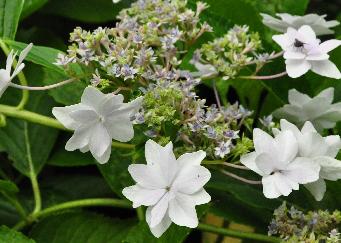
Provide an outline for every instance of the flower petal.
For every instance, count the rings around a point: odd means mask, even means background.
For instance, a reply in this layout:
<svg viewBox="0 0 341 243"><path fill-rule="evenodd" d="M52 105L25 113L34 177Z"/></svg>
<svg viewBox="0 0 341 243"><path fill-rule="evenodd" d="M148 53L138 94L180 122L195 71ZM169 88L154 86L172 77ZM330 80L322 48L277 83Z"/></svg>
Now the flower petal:
<svg viewBox="0 0 341 243"><path fill-rule="evenodd" d="M262 178L263 189L263 193L266 198L276 198L282 195L287 196L292 192L293 186L295 186L295 185L288 181L282 174L277 172L272 175L269 175Z"/></svg>
<svg viewBox="0 0 341 243"><path fill-rule="evenodd" d="M298 144L295 136L294 136L293 132L286 130L288 131L283 131L276 136L274 140L275 140L277 151L273 151L273 153L277 153L278 162L282 162L283 166L293 160L296 156L298 151Z"/></svg>
<svg viewBox="0 0 341 243"><path fill-rule="evenodd" d="M173 180L178 170L178 163L173 152L173 146L172 142L168 143L165 147L163 147L156 143L152 140L148 140L146 143L145 148L145 153L147 164L151 166L154 166L159 172L164 177L168 184L170 184Z"/></svg>
<svg viewBox="0 0 341 243"><path fill-rule="evenodd" d="M310 183L304 185L314 197L316 201L321 201L323 198L326 191L326 185L325 181L321 178L320 179L314 182Z"/></svg>
<svg viewBox="0 0 341 243"><path fill-rule="evenodd" d="M310 70L311 66L311 65L308 61L302 60L287 59L285 62L286 64L286 70L288 74L288 76L292 78L296 78L301 76Z"/></svg>
<svg viewBox="0 0 341 243"><path fill-rule="evenodd" d="M304 37L304 42L308 43L312 40L315 40L316 39L316 35L312 28L308 25L304 25L298 29L298 33Z"/></svg>
<svg viewBox="0 0 341 243"><path fill-rule="evenodd" d="M330 157L324 156L314 157L314 161L318 163L321 167L320 173L320 177L324 179L335 181L339 179L341 179L341 161L335 159Z"/></svg>
<svg viewBox="0 0 341 243"><path fill-rule="evenodd" d="M97 111L100 110L101 104L101 103L105 101L105 97L107 96L97 89L91 86L89 86L84 89L81 99L81 103L90 107L91 107Z"/></svg>
<svg viewBox="0 0 341 243"><path fill-rule="evenodd" d="M91 134L91 127L87 126L85 126L76 130L73 135L68 141L66 144L65 149L68 151L73 151L87 146L89 143L90 138Z"/></svg>
<svg viewBox="0 0 341 243"><path fill-rule="evenodd" d="M205 204L211 201L211 196L207 193L205 189L203 189L199 190L199 191L195 193L190 195L195 202L195 205L200 205Z"/></svg>
<svg viewBox="0 0 341 243"><path fill-rule="evenodd" d="M244 165L253 171L262 176L265 175L263 171L262 171L257 167L256 162L257 153L256 152L252 152L242 156L240 160L243 165Z"/></svg>
<svg viewBox="0 0 341 243"><path fill-rule="evenodd" d="M186 166L189 166L200 165L202 161L206 156L206 152L205 152L201 150L199 151L190 153L186 153L180 156L177 160L180 167L183 168Z"/></svg>
<svg viewBox="0 0 341 243"><path fill-rule="evenodd" d="M301 157L297 157L294 161L289 164L286 169L281 172L284 175L291 180L300 184L304 184L308 183L313 182L319 179L320 165L313 160L308 158Z"/></svg>
<svg viewBox="0 0 341 243"><path fill-rule="evenodd" d="M311 70L316 73L320 75L332 78L339 79L341 78L341 74L340 72L334 63L329 60L325 60L321 61L311 61Z"/></svg>
<svg viewBox="0 0 341 243"><path fill-rule="evenodd" d="M168 184L164 177L159 173L159 170L153 166L141 164L131 164L133 165L129 165L128 170L133 179L140 185L148 189L158 189L165 188L169 185Z"/></svg>
<svg viewBox="0 0 341 243"><path fill-rule="evenodd" d="M325 155L330 157L335 158L336 157L338 153L341 148L341 140L339 135L331 135L324 138L326 143L328 144L328 149Z"/></svg>
<svg viewBox="0 0 341 243"><path fill-rule="evenodd" d="M203 186L210 180L211 176L211 174L209 170L202 166L187 166L186 168L181 170L176 177L172 185L172 190L174 187L174 190L179 191L186 194L192 194L202 189Z"/></svg>
<svg viewBox="0 0 341 243"><path fill-rule="evenodd" d="M332 40L328 40L324 42L319 45L321 51L324 51L322 52L327 53L341 45L341 40L331 39Z"/></svg>
<svg viewBox="0 0 341 243"><path fill-rule="evenodd" d="M163 189L147 189L142 187L138 185L134 185L129 187L124 188L122 192L124 196L128 199L133 202L133 207L136 208L142 205L146 206L150 206L154 205L163 197L167 190Z"/></svg>
<svg viewBox="0 0 341 243"><path fill-rule="evenodd" d="M162 220L167 212L170 199L170 193L165 193L163 196L155 206L154 205L151 211L150 226L150 227L154 227L158 225Z"/></svg>
<svg viewBox="0 0 341 243"><path fill-rule="evenodd" d="M161 222L158 225L154 227L150 227L151 217L151 212L153 208L151 206L147 208L146 213L146 218L147 224L148 224L153 235L158 238L169 228L172 222L168 215L166 213L165 215Z"/></svg>
<svg viewBox="0 0 341 243"><path fill-rule="evenodd" d="M301 106L306 103L310 101L312 99L309 96L300 92L295 89L290 89L288 93L288 100L290 104L294 105Z"/></svg>
<svg viewBox="0 0 341 243"><path fill-rule="evenodd" d="M88 108L88 107L81 104L75 104L77 105L73 105L64 107L55 107L52 109L52 113L57 119L60 122L67 128L73 130L75 130L79 125L70 115L72 112Z"/></svg>
<svg viewBox="0 0 341 243"><path fill-rule="evenodd" d="M110 117L106 117L104 122L104 126L105 126L112 139L122 142L127 142L131 140L134 136L134 132L133 125L130 119L130 115L127 113L122 113L119 111L112 113Z"/></svg>
<svg viewBox="0 0 341 243"><path fill-rule="evenodd" d="M263 152L267 153L271 153L274 149L274 141L273 137L268 134L260 129L256 128L253 131L253 139L255 150L258 153L263 153Z"/></svg>
<svg viewBox="0 0 341 243"><path fill-rule="evenodd" d="M169 202L169 216L174 223L180 226L185 226L191 228L196 228L198 225L198 221L197 214L195 208L195 201L188 195L183 194L181 193L177 193L176 197Z"/></svg>
<svg viewBox="0 0 341 243"><path fill-rule="evenodd" d="M91 132L91 135L89 145L90 151L91 153L97 155L95 156L101 157L107 150L111 145L112 140L108 133L106 129L101 123L97 123L93 128Z"/></svg>

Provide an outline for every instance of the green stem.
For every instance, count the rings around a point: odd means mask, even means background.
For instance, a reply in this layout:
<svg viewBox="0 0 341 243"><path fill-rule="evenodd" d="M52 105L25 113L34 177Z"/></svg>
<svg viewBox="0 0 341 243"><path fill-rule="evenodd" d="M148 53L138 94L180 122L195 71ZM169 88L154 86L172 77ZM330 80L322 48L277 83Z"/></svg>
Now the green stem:
<svg viewBox="0 0 341 243"><path fill-rule="evenodd" d="M106 206L124 208L131 208L131 204L129 201L120 199L100 198L97 198L93 199L84 199L72 201L67 202L55 205L42 210L39 212L31 214L27 219L28 220L20 221L16 226L15 224L14 229L19 230L28 225L29 225L35 221L40 218L45 217L59 211L65 210L73 208L84 207L89 207Z"/></svg>
<svg viewBox="0 0 341 243"><path fill-rule="evenodd" d="M142 207L138 207L137 209L136 207L137 216L139 220L139 221L143 221L145 217L144 216L143 208Z"/></svg>
<svg viewBox="0 0 341 243"><path fill-rule="evenodd" d="M243 239L248 239L261 241L266 242L270 242L277 243L281 242L281 239L275 237L271 237L266 235L254 233L238 231L229 229L221 228L212 225L204 224L200 223L198 227L200 230L213 233L219 234L227 236L235 237Z"/></svg>
<svg viewBox="0 0 341 243"><path fill-rule="evenodd" d="M64 126L55 119L45 116L32 112L25 110L19 110L15 107L6 105L0 105L0 113L2 113L7 116L17 118L24 120L42 125L51 127L63 130L67 130Z"/></svg>
<svg viewBox="0 0 341 243"><path fill-rule="evenodd" d="M0 104L0 113L1 113L7 116L17 118L42 125L67 131L71 131L66 128L57 120L47 116L42 115L32 112L25 110L18 110L16 107L5 105ZM134 149L136 145L132 144L124 143L113 141L112 143L112 147L116 148L129 149Z"/></svg>
<svg viewBox="0 0 341 243"><path fill-rule="evenodd" d="M26 144L27 157L28 161L30 174L29 175L31 181L33 193L34 194L35 206L34 211L33 209L33 214L40 212L42 203L41 202L41 195L38 182L37 179L37 175L36 175L34 166L31 154L31 150L29 138L28 133L27 121L24 124L24 125L25 144Z"/></svg>
<svg viewBox="0 0 341 243"><path fill-rule="evenodd" d="M22 93L22 97L20 102L17 107L19 110L24 108L24 107L27 103L29 99L29 91L27 90L23 90ZM28 83L25 76L23 72L20 72L17 76L19 80L21 85L26 86L28 85ZM3 51L6 55L7 56L9 55L10 51L6 44L0 39L0 46ZM14 68L17 64L17 62L15 59L13 62L13 66Z"/></svg>

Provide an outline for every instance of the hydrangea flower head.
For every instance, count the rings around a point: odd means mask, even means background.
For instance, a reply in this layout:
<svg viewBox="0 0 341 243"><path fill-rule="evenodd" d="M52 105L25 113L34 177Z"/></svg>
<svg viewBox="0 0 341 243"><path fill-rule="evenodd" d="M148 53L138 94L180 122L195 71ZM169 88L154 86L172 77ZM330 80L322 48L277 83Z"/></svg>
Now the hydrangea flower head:
<svg viewBox="0 0 341 243"><path fill-rule="evenodd" d="M190 153L185 153L176 160L173 150L173 146L171 142L164 147L159 145L150 139L146 144L145 149L145 153L147 164L134 164L129 166L129 172L137 184L123 189L123 195L133 202L134 209L142 205L147 206L146 219L151 231L154 236L159 237L168 229L172 222L178 225L193 228L198 227L198 219L195 207L197 205L208 203L212 197L202 188L209 180L211 176L209 170L199 164L205 158L206 153L201 151Z"/></svg>
<svg viewBox="0 0 341 243"><path fill-rule="evenodd" d="M339 79L341 78L341 74L336 65L329 60L329 52L341 45L341 41L334 39L323 42L316 38L316 34L310 26L304 25L297 30L293 28L289 27L285 34L277 35L273 35L273 40L280 45L284 52L284 56L286 65L286 70L289 76L293 78L296 78L301 76L310 70L320 75L332 78Z"/></svg>
<svg viewBox="0 0 341 243"><path fill-rule="evenodd" d="M291 27L297 29L304 25L308 25L315 31L316 35L321 35L332 34L335 32L330 29L340 24L339 22L335 20L329 21L325 21L326 15L309 14L302 16L292 15L285 13L276 14L280 19L275 18L267 14L262 13L261 15L263 18L263 24L275 30L283 33L286 32L288 27Z"/></svg>
<svg viewBox="0 0 341 243"><path fill-rule="evenodd" d="M124 98L122 95L104 94L92 86L90 86L85 89L81 98L81 103L64 107L54 107L52 111L53 115L67 128L75 131L73 135L66 145L66 150L71 151L78 149L82 152L90 151L95 158L100 163L106 163L110 156L112 139L122 142L126 142L132 139L134 135L134 132L132 122L130 118L134 115L141 105L142 97L140 97L129 103L123 103Z"/></svg>

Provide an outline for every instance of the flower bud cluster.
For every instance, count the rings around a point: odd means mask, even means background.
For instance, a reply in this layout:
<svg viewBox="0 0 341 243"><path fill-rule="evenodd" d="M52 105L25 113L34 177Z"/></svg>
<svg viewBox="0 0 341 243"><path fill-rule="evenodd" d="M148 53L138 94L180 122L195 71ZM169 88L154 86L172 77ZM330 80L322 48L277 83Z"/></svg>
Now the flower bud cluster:
<svg viewBox="0 0 341 243"><path fill-rule="evenodd" d="M249 31L249 27L245 25L241 27L237 25L230 29L227 34L220 38L214 40L203 45L197 54L194 58L193 62L194 66L197 63L208 64L214 67L216 71L222 74L224 79L228 79L235 78L243 67L250 62L254 61L258 62L259 56L260 55L256 53L261 49L261 43L260 38L258 33L254 32L250 33Z"/></svg>
<svg viewBox="0 0 341 243"><path fill-rule="evenodd" d="M326 242L331 243L336 242L340 242L341 238L339 233L341 220L341 215L340 211L336 210L332 213L324 210L310 211L306 214L292 206L290 210L284 202L279 208L274 211L274 219L270 222L268 234L279 236L287 242Z"/></svg>
<svg viewBox="0 0 341 243"><path fill-rule="evenodd" d="M59 55L57 64L65 66L73 62L79 63L93 69L93 73L98 70L93 84L110 83L117 83L127 81L136 81L144 84L149 75L154 75L157 64L168 68L167 69L178 66L181 62L181 55L186 52L186 46L190 45L205 32L211 31L211 27L206 23L201 23L199 16L202 11L208 6L200 2L197 3L196 12L186 7L187 1L179 0L166 1L156 0L139 0L131 5L131 7L121 11L118 16L119 20L114 28L99 28L92 32L84 30L78 26L70 35L70 42L73 43L69 47L67 55Z"/></svg>

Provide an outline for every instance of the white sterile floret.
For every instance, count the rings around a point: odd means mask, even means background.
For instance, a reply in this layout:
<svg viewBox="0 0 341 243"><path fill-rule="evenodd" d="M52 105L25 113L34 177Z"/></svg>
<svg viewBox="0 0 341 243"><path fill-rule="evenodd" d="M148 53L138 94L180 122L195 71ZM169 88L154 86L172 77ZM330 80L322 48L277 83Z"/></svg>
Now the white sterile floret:
<svg viewBox="0 0 341 243"><path fill-rule="evenodd" d="M341 120L341 102L332 104L334 97L334 88L327 88L321 92L316 96L312 98L305 94L299 92L295 89L289 90L288 97L289 104L284 105L283 107L276 110L276 111L272 114L278 118L282 118L286 119L291 122L295 123L298 127L302 127L306 121L310 121L318 131L335 127L336 123Z"/></svg>
<svg viewBox="0 0 341 243"><path fill-rule="evenodd" d="M14 78L16 76L22 71L26 64L22 63L31 49L33 45L31 42L21 53L20 53L18 61L15 68L14 69L12 74L11 75L11 71L16 55L12 50L9 54L6 61L6 69L0 69L0 98L4 92L10 84L10 83Z"/></svg>
<svg viewBox="0 0 341 243"><path fill-rule="evenodd" d="M274 138L265 132L257 128L253 132L253 139L255 151L247 154L241 157L241 163L250 169L262 176L263 192L266 198L276 198L282 195L287 196L294 190L299 190L299 184L304 184L317 181L319 177L320 166L309 158L301 157L297 157L298 149L298 143L294 135L291 131L281 131Z"/></svg>
<svg viewBox="0 0 341 243"><path fill-rule="evenodd" d="M110 156L112 139L122 142L126 142L130 140L134 137L134 133L132 121L130 120L131 116L137 112L141 105L142 96L129 103L123 103L124 98L123 95L105 94L90 86L85 89L81 98L81 103L64 107L54 107L52 111L53 115L67 128L75 131L73 135L67 143L64 149L71 151L78 149L83 152L89 151L99 163L106 163Z"/></svg>
<svg viewBox="0 0 341 243"><path fill-rule="evenodd" d="M289 27L285 34L275 35L272 37L275 42L280 45L284 52L285 63L287 72L290 77L296 78L301 76L310 70L320 75L332 78L341 79L341 74L336 65L329 60L329 52L341 45L341 41L334 39L323 42L316 38L316 35L310 26L304 25L297 30L293 28Z"/></svg>
<svg viewBox="0 0 341 243"><path fill-rule="evenodd" d="M282 32L286 32L288 27L291 27L297 29L304 25L309 25L314 31L317 35L321 35L332 34L335 32L330 29L340 24L339 22L335 20L329 21L325 21L326 15L308 14L303 16L291 15L286 13L276 14L280 19L275 18L269 15L262 13L261 15L263 18L263 24L277 31Z"/></svg>
<svg viewBox="0 0 341 243"><path fill-rule="evenodd" d="M151 140L148 140L145 146L145 153L147 164L134 164L129 166L128 170L132 177L138 184L128 187L123 190L123 195L133 202L133 208L143 205L148 207L146 213L146 219L151 231L154 236L159 237L168 229L172 222L180 226L184 226L194 228L198 226L198 219L195 207L197 205L208 203L211 199L210 195L202 188L209 180L211 176L209 170L200 165L207 153L201 151L190 153L185 153L176 160L173 150L172 141L163 147Z"/></svg>
<svg viewBox="0 0 341 243"><path fill-rule="evenodd" d="M280 122L281 131L291 131L297 139L298 143L298 156L309 158L313 159L314 162L318 163L321 167L319 180L305 185L306 188L312 193L316 200L320 201L323 197L326 190L326 184L324 179L333 181L341 179L341 161L334 159L338 153L341 147L341 143L340 136L334 135L323 137L317 132L311 122L307 121L304 125L301 131L294 125L287 121L283 119ZM274 129L274 134L278 134L280 130Z"/></svg>

